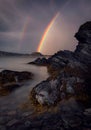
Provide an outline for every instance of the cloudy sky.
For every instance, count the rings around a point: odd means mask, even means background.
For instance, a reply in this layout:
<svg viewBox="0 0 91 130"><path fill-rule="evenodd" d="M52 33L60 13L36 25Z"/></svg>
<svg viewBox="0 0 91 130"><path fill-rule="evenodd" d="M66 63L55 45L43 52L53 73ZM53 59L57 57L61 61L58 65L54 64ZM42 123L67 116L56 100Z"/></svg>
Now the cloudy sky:
<svg viewBox="0 0 91 130"><path fill-rule="evenodd" d="M52 54L57 51L62 50L66 50L66 49L70 50L74 50L77 44L77 42L75 38L74 37L75 31L76 33L80 25L86 22L91 20L91 0L0 0L0 50L5 51L15 52L24 53L31 53L36 51L40 42L44 32L47 27L55 15L59 12L59 14L54 23L49 31L41 49L41 52L45 54Z"/></svg>

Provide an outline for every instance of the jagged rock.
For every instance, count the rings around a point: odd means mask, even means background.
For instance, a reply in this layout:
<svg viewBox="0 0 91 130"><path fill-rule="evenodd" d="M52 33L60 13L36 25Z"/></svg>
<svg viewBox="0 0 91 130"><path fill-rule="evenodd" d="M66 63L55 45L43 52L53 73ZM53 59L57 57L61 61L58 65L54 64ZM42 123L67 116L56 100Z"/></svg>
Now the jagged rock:
<svg viewBox="0 0 91 130"><path fill-rule="evenodd" d="M21 86L23 82L28 80L31 79L32 79L33 75L32 73L25 71L20 72L16 71L6 70L2 70L4 71L0 72L0 95L4 96L5 95L9 94L11 92L15 89Z"/></svg>
<svg viewBox="0 0 91 130"><path fill-rule="evenodd" d="M48 59L48 63L51 67L54 72L54 70L58 71L54 78L52 73L50 73L51 75L48 79L40 83L33 88L31 92L32 99L36 100L39 104L43 105L44 110L45 109L44 105L48 105L46 112L45 110L41 112L40 112L38 108L38 114L31 116L33 115L24 112L25 114L24 116L22 113L22 118L15 116L22 121L19 121L12 119L8 121L8 129L11 130L22 130L30 129L33 130L66 130L64 129L71 130L90 130L91 128L91 99L89 103L90 106L86 106L85 106L83 102L82 103L83 98L86 98L84 94L87 94L87 96L91 96L91 70L90 68L91 64L91 60L90 55L91 57L90 48L91 42L90 38L91 38L89 33L88 32L91 28L91 22L88 22L82 26L76 35L78 35L81 30L84 32L80 32L80 36L76 36L79 41L79 43L75 51L76 52L65 51L61 51L57 53ZM86 30L86 34L84 34L85 29ZM89 109L85 109L88 108L89 107Z"/></svg>
<svg viewBox="0 0 91 130"><path fill-rule="evenodd" d="M53 69L59 70L63 68L71 61L76 61L75 57L74 56L73 52L65 50L64 51L60 51L56 53L48 59L49 67L50 65L53 70L55 70ZM50 72L50 71L49 70L49 72Z"/></svg>
<svg viewBox="0 0 91 130"><path fill-rule="evenodd" d="M20 81L31 79L32 75L32 73L25 71L20 72L16 71L6 70L2 70L4 71L0 72L0 81L3 83L7 82L5 83L14 81L17 82L22 82Z"/></svg>
<svg viewBox="0 0 91 130"><path fill-rule="evenodd" d="M84 43L91 44L91 21L86 22L85 24L81 25L81 26L75 36L80 43L81 41L84 45Z"/></svg>
<svg viewBox="0 0 91 130"><path fill-rule="evenodd" d="M85 93L85 89L86 91L84 83L85 82L84 79L81 78L77 76L77 78L74 74L72 77L72 74L71 74L67 72L67 73L63 71L64 72L60 72L60 74L55 78L57 79L52 79L48 80L47 78L47 80L42 82L35 87L33 89L31 93L32 93L32 97L39 103L43 105L45 104L50 105L52 105L56 103L60 100L64 99L65 98L70 94L71 96L76 95L77 95L77 96L82 94ZM80 87L81 85L81 89Z"/></svg>
<svg viewBox="0 0 91 130"><path fill-rule="evenodd" d="M60 100L61 100L67 97L68 95L73 96L73 95L77 97L77 99L84 100L82 99L86 100L86 96L88 96L87 90L88 92L89 88L88 85L89 87L91 85L91 81L90 80L88 81L87 79L91 79L90 77L91 71L89 71L87 70L90 70L91 60L91 22L87 22L81 26L75 36L79 42L77 47L76 48L75 52L67 51L68 50L58 52L49 58L48 57L47 63L48 61L48 72L50 72L51 76L50 80L43 81L43 82L34 87L32 92L34 93L33 98L34 98L41 104L45 104L49 105L50 104L54 104ZM55 77L53 80L53 75L55 75ZM57 72L56 74L52 72ZM89 82L89 85L87 83L85 82ZM89 74L87 73L89 72Z"/></svg>
<svg viewBox="0 0 91 130"><path fill-rule="evenodd" d="M79 42L76 48L75 52L67 51L68 50L63 51L60 51L56 53L48 59L48 62L52 69L52 70L57 69L55 70L59 69L58 70L66 66L71 63L72 64L73 62L73 66L75 65L74 62L76 63L88 65L91 64L91 22L86 22L88 23L83 24L79 29L75 36Z"/></svg>
<svg viewBox="0 0 91 130"><path fill-rule="evenodd" d="M35 61L27 63L30 64L32 64L45 66L49 63L48 62L46 58L37 58Z"/></svg>
<svg viewBox="0 0 91 130"><path fill-rule="evenodd" d="M77 58L78 59L82 62L88 65L89 64L91 64L91 21L87 22L81 26L75 36L79 42L75 51L75 55Z"/></svg>
<svg viewBox="0 0 91 130"><path fill-rule="evenodd" d="M39 102L37 103L44 104L51 105L49 104L53 105L52 104L56 103L57 99L58 101L59 95L59 86L60 82L59 84L60 80L59 82L56 78L56 80L52 80L50 81L48 80L44 81L36 86L37 87L33 88L32 93L35 94L31 96L35 96L32 98L34 98Z"/></svg>

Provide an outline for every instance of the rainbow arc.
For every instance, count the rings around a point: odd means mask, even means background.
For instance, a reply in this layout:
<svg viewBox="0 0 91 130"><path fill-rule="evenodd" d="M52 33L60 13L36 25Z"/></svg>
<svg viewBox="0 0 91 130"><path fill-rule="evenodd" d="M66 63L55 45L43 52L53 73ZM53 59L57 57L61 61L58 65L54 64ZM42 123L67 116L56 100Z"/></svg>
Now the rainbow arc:
<svg viewBox="0 0 91 130"><path fill-rule="evenodd" d="M57 13L50 22L44 32L39 44L37 50L39 52L41 52L42 49L46 39L50 30L55 22L55 21L59 15L60 13L58 11Z"/></svg>

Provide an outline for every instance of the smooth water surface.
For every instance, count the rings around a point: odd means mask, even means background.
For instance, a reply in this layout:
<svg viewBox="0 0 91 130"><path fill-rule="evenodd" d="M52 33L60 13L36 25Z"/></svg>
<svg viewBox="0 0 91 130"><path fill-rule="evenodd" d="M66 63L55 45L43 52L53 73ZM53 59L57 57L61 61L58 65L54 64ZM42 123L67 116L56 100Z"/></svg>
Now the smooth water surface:
<svg viewBox="0 0 91 130"><path fill-rule="evenodd" d="M41 67L33 65L26 64L29 62L34 60L35 59L37 58L25 57L0 57L0 71L7 69L9 70L24 71L32 72L34 75L33 79L25 83L26 84L21 87L17 89L8 95L6 96L0 97L0 111L6 111L16 109L18 106L26 101L27 101L29 94L31 90L35 85L44 80L48 77L47 68L45 67Z"/></svg>

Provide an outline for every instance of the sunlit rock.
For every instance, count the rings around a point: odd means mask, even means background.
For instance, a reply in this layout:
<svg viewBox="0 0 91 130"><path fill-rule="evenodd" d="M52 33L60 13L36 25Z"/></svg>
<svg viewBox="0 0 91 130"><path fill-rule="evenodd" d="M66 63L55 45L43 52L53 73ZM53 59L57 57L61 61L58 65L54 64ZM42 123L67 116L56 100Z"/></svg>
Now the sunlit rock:
<svg viewBox="0 0 91 130"><path fill-rule="evenodd" d="M46 91L40 91L40 93L36 94L36 98L39 103L41 104L45 104L47 102L49 95L48 97L48 92Z"/></svg>

